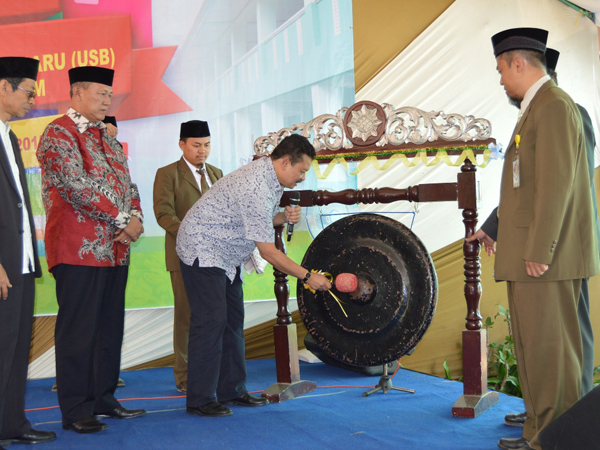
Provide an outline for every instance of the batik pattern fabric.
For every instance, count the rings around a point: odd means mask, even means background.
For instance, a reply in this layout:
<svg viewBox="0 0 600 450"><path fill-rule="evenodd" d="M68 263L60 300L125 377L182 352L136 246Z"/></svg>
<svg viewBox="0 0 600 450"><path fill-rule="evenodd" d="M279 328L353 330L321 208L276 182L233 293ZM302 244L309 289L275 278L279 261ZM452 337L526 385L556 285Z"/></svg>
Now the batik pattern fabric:
<svg viewBox="0 0 600 450"><path fill-rule="evenodd" d="M189 210L179 228L177 235L176 251L182 263L192 266L197 258L199 267L217 267L223 269L231 282L235 280L236 270L249 259L256 248L256 242L267 243L274 243L275 239L273 220L280 209L279 205L284 189L278 180L271 158L265 157L244 166L218 180Z"/></svg>
<svg viewBox="0 0 600 450"><path fill-rule="evenodd" d="M45 237L46 252L49 269L58 264L67 264L106 267L129 265L130 245L112 242L117 230L125 228L133 216L143 221L138 188L131 180L126 157L119 142L107 134L105 125L101 122L91 123L71 107L67 114L51 122L44 131L37 154L42 170L42 195L47 218Z"/></svg>

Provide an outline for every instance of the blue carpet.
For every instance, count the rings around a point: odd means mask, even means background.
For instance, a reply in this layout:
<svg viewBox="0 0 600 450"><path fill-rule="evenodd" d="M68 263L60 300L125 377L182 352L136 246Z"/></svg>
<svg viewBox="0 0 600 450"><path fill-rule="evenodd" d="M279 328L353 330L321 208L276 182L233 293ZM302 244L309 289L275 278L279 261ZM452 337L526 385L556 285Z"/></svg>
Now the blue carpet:
<svg viewBox="0 0 600 450"><path fill-rule="evenodd" d="M494 450L500 437L520 437L521 429L503 425L504 414L524 411L523 400L500 394L500 402L475 419L452 418L451 407L462 393L462 384L406 370L400 370L393 379L394 386L416 389L416 394L400 392L376 393L369 397L361 396L367 387L377 383L380 377L369 377L326 365L301 363L301 379L315 381L319 387L316 391L292 400L259 408L233 407L235 415L223 418L210 418L188 415L185 411L185 398L175 390L171 368L142 370L122 373L127 387L117 389L117 396L127 408L146 408L148 415L137 419L125 420L106 419L110 429L90 436L62 430L60 413L56 396L51 390L54 379L35 380L28 383L26 402L28 417L35 428L55 431L58 436L56 441L40 445L38 450L91 449L192 449L199 448L222 449L337 449L342 450L396 448L411 450L423 449L458 450ZM261 392L276 381L275 361L269 359L248 361L248 389ZM13 444L12 449L27 448L20 444Z"/></svg>

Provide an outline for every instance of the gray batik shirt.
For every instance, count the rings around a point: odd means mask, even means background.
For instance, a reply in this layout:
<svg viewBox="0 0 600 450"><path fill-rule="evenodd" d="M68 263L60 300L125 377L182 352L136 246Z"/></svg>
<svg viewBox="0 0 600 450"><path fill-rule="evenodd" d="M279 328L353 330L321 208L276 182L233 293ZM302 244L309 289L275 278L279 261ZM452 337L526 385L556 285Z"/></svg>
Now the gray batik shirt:
<svg viewBox="0 0 600 450"><path fill-rule="evenodd" d="M183 263L192 266L197 257L200 267L217 267L225 270L228 278L233 282L238 267L248 260L256 247L255 242L274 243L273 219L279 211L279 203L284 190L277 178L271 158L265 157L244 166L218 180L209 191L202 196L187 213L182 222L177 234L176 252Z"/></svg>

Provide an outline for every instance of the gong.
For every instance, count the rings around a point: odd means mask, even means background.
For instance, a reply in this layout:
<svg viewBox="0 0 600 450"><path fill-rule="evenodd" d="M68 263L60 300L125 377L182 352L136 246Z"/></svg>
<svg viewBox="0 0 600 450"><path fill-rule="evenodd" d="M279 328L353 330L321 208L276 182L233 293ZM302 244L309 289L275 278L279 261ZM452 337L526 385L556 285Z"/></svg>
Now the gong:
<svg viewBox="0 0 600 450"><path fill-rule="evenodd" d="M303 267L330 273L335 277L341 273L354 273L358 279L358 288L352 293L343 293L331 288L341 303L341 307L328 291L312 292L299 283L297 289L298 306L306 328L323 352L342 363L363 367L385 364L398 359L413 349L423 336L431 322L437 304L437 277L431 258L420 239L408 228L395 220L377 214L357 214L338 220L323 230L310 245L302 262Z"/></svg>

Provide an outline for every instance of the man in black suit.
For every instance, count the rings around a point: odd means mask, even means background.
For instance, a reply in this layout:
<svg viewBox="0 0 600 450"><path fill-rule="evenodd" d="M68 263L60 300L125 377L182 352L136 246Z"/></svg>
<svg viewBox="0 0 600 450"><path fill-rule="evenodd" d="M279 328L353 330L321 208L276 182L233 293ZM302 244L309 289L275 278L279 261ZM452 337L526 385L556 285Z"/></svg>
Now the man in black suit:
<svg viewBox="0 0 600 450"><path fill-rule="evenodd" d="M0 447L14 443L39 443L53 440L57 437L54 432L34 430L24 414L24 399L32 330L35 290L34 278L41 276L34 232L35 231L23 164L17 138L10 128L9 120L14 117L22 118L35 103L35 81L38 73L39 61L31 58L5 57L0 59L0 212L0 319Z"/></svg>

